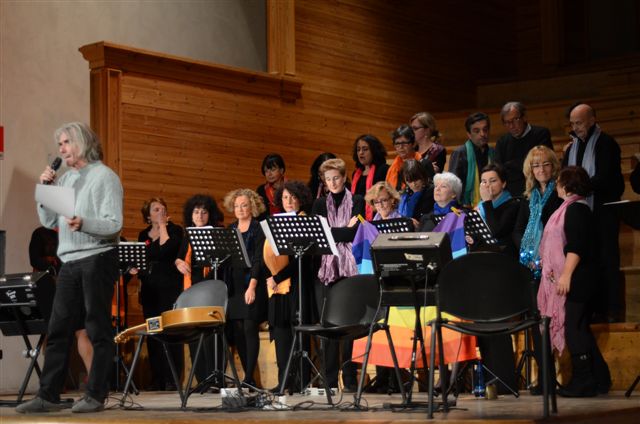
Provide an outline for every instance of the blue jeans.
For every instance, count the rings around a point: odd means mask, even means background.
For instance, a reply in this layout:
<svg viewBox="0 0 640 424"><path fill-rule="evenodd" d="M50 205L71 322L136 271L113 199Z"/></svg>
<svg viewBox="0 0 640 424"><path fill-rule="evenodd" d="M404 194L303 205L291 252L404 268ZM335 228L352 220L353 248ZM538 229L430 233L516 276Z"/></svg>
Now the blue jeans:
<svg viewBox="0 0 640 424"><path fill-rule="evenodd" d="M115 283L118 279L118 258L116 248L111 250L78 260L64 263L58 276L51 317L49 321L44 366L41 378L38 396L52 402L59 402L68 367L70 347L75 338L73 333L80 328L85 328L92 343L94 351L86 394L99 401L103 401L108 394L110 373L114 360L115 348L111 323L111 304Z"/></svg>

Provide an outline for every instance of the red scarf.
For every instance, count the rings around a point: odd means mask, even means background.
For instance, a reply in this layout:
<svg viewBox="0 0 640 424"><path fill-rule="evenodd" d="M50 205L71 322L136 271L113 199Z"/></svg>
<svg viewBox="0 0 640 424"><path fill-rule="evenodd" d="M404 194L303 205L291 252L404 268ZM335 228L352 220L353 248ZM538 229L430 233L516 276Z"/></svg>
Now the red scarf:
<svg viewBox="0 0 640 424"><path fill-rule="evenodd" d="M376 168L375 164L371 164L369 170L366 180L365 187L365 196L367 191L372 187ZM355 192L358 182L361 177L363 173L364 169L358 167L354 173L351 188L351 193L356 194ZM371 221L374 215L374 210L367 202L366 207L365 219L368 221Z"/></svg>
<svg viewBox="0 0 640 424"><path fill-rule="evenodd" d="M268 205L264 205L268 208L270 215L278 214L284 212L276 204L275 200L275 196L276 190L273 185L267 183L264 185L265 189L265 193L268 201Z"/></svg>

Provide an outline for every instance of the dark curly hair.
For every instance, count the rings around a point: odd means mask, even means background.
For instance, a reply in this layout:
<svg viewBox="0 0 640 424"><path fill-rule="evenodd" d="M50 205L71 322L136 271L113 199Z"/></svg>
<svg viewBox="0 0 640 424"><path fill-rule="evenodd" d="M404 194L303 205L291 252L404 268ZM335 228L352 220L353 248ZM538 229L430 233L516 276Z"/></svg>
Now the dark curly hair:
<svg viewBox="0 0 640 424"><path fill-rule="evenodd" d="M557 184L562 187L568 193L574 194L585 197L589 196L592 191L592 187L589 175L584 168L577 166L568 166L560 171Z"/></svg>
<svg viewBox="0 0 640 424"><path fill-rule="evenodd" d="M205 208L209 213L209 220L206 225L215 226L219 226L223 224L224 216L220 210L215 200L211 196L203 194L197 194L186 200L183 209L183 222L185 227L189 227L194 226L192 219L193 210L196 208Z"/></svg>
<svg viewBox="0 0 640 424"><path fill-rule="evenodd" d="M284 210L282 202L282 196L285 189L293 196L297 198L300 203L300 211L304 211L306 213L310 213L313 200L311 192L307 185L300 181L293 180L291 181L287 181L276 191L275 200L276 205L282 210Z"/></svg>
<svg viewBox="0 0 640 424"><path fill-rule="evenodd" d="M380 140L373 135L368 134L364 134L356 138L356 139L353 145L353 151L352 156L354 161L357 168L364 168L364 166L359 162L357 148L358 142L362 140L367 143L371 152L372 156L372 164L377 165L382 164L386 162L387 152L384 146Z"/></svg>

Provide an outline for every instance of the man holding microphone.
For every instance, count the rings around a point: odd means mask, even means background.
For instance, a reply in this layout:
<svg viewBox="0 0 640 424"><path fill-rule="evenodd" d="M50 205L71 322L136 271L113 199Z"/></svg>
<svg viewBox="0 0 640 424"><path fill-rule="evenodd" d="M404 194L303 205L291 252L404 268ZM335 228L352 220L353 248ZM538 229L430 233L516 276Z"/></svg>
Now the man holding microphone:
<svg viewBox="0 0 640 424"><path fill-rule="evenodd" d="M63 217L38 203L37 210L41 224L48 228L59 227L59 239L58 254L62 264L58 277L52 312L48 327L46 355L38 393L35 398L18 406L16 410L20 413L33 413L57 411L64 408L59 401L68 367L69 348L75 330L83 321L94 349L94 354L85 395L73 405L72 412L96 412L102 410L109 390L109 377L114 354L114 345L111 324L111 302L115 282L118 278L118 260L116 247L122 225L123 190L118 176L102 162L102 149L98 138L86 124L76 122L62 125L54 134L60 155L69 169L56 183L60 186L73 188L75 192L74 217ZM49 165L40 176L41 184L50 184L54 181L56 173Z"/></svg>

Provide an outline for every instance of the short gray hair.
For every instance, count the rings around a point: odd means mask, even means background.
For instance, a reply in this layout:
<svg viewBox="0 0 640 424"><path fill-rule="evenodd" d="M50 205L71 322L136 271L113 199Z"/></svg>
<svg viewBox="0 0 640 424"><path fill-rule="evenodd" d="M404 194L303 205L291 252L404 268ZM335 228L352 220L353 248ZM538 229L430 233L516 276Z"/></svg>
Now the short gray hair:
<svg viewBox="0 0 640 424"><path fill-rule="evenodd" d="M72 122L63 125L56 130L54 134L54 139L57 144L61 135L66 134L69 138L69 143L79 146L79 157L89 162L94 162L103 159L103 154L101 145L97 136L86 123L79 122Z"/></svg>
<svg viewBox="0 0 640 424"><path fill-rule="evenodd" d="M502 119L506 115L513 109L514 109L519 113L521 117L526 115L526 108L524 104L520 102L514 101L510 101L505 104L502 108L500 114Z"/></svg>
<svg viewBox="0 0 640 424"><path fill-rule="evenodd" d="M450 172L444 172L435 174L434 179L434 185L442 182L447 184L453 191L456 195L457 198L459 198L462 192L462 183L459 177L454 174Z"/></svg>

